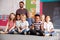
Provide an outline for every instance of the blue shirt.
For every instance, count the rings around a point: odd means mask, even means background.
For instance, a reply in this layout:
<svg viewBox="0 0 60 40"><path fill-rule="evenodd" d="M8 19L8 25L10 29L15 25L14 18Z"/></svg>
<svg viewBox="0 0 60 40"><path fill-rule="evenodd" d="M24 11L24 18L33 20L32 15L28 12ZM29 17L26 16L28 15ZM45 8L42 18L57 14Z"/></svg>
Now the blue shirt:
<svg viewBox="0 0 60 40"><path fill-rule="evenodd" d="M28 21L29 25L30 27L34 21L32 18L27 18L26 20Z"/></svg>

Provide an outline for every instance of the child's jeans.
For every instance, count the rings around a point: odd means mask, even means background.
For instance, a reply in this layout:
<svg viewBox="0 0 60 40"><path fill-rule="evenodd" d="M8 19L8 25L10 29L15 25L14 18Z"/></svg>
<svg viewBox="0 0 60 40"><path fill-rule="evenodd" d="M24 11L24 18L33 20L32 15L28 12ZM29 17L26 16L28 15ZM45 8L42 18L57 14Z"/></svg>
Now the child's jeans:
<svg viewBox="0 0 60 40"><path fill-rule="evenodd" d="M56 33L55 31L50 32L46 31L45 32L45 36L46 34L54 36Z"/></svg>
<svg viewBox="0 0 60 40"><path fill-rule="evenodd" d="M21 30L23 31L18 34L28 34L26 33L30 30L28 29L23 29L25 30Z"/></svg>
<svg viewBox="0 0 60 40"><path fill-rule="evenodd" d="M12 30L7 33L9 34L14 34L15 30L16 29L12 29Z"/></svg>

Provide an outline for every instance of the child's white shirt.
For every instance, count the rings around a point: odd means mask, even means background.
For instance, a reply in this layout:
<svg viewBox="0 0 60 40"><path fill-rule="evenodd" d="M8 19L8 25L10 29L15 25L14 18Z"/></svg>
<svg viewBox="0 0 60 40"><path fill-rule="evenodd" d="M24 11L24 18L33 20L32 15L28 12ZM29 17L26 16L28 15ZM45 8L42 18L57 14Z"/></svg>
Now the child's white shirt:
<svg viewBox="0 0 60 40"><path fill-rule="evenodd" d="M20 20L16 20L16 27L20 27Z"/></svg>
<svg viewBox="0 0 60 40"><path fill-rule="evenodd" d="M48 32L53 28L54 29L52 22L46 23L48 22L44 22L44 27L45 31L49 31Z"/></svg>
<svg viewBox="0 0 60 40"><path fill-rule="evenodd" d="M23 21L25 22L20 21L20 26L22 29L22 30L26 29L23 27L28 27L26 28L27 30L29 25L28 21Z"/></svg>

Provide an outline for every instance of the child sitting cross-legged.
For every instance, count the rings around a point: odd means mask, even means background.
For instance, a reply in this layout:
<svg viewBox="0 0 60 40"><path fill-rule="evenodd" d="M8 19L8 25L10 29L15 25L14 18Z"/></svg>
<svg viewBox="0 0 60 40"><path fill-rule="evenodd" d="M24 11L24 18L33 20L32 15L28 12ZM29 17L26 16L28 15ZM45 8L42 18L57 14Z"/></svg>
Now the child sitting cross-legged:
<svg viewBox="0 0 60 40"><path fill-rule="evenodd" d="M19 25L18 30L19 34L25 34L26 35L29 30L28 26L29 26L28 20L27 22L26 19L26 15L25 14L21 14L20 16L21 18L20 23L20 27Z"/></svg>
<svg viewBox="0 0 60 40"><path fill-rule="evenodd" d="M40 15L38 14L35 15L35 20L33 24L31 26L30 30L30 34L33 35L43 36L43 29L42 31L43 27L43 26L40 25L42 24L40 20Z"/></svg>
<svg viewBox="0 0 60 40"><path fill-rule="evenodd" d="M14 31L15 25L15 14L13 13L12 12L9 16L8 22L5 30L5 33L12 34L13 34L15 30Z"/></svg>
<svg viewBox="0 0 60 40"><path fill-rule="evenodd" d="M32 13L30 12L26 15L28 15L27 19L25 20L27 20L29 24L29 29L30 27L34 21L34 19L32 17Z"/></svg>
<svg viewBox="0 0 60 40"><path fill-rule="evenodd" d="M46 35L49 36L50 35L51 36L55 34L53 24L50 20L50 16L46 16L46 22L44 23L45 35L46 37Z"/></svg>
<svg viewBox="0 0 60 40"><path fill-rule="evenodd" d="M20 14L17 14L16 17L16 25L15 30L18 34L19 31L20 23Z"/></svg>

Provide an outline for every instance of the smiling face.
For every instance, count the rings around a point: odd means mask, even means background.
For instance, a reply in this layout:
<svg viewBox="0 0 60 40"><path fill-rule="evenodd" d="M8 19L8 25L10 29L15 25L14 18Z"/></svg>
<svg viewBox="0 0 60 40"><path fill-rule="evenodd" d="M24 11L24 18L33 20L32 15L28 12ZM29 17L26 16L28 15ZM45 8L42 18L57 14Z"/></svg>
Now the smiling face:
<svg viewBox="0 0 60 40"><path fill-rule="evenodd" d="M15 14L13 13L12 12L9 16L9 21L13 20L14 22L15 20Z"/></svg>
<svg viewBox="0 0 60 40"><path fill-rule="evenodd" d="M45 15L42 15L41 18L42 21L45 20Z"/></svg>
<svg viewBox="0 0 60 40"><path fill-rule="evenodd" d="M26 15L24 14L19 15L21 16L21 20L24 21L26 20Z"/></svg>
<svg viewBox="0 0 60 40"><path fill-rule="evenodd" d="M39 22L40 21L40 17L38 16L36 16L35 19L36 22Z"/></svg>
<svg viewBox="0 0 60 40"><path fill-rule="evenodd" d="M20 8L23 8L24 7L24 3L22 2L19 3Z"/></svg>
<svg viewBox="0 0 60 40"><path fill-rule="evenodd" d="M13 14L11 14L10 18L13 20L15 17L15 15Z"/></svg>
<svg viewBox="0 0 60 40"><path fill-rule="evenodd" d="M20 20L20 15L15 16L18 18L15 19Z"/></svg>
<svg viewBox="0 0 60 40"><path fill-rule="evenodd" d="M28 14L28 18L31 18L32 17L32 13L30 11Z"/></svg>
<svg viewBox="0 0 60 40"><path fill-rule="evenodd" d="M46 20L46 22L49 22L51 20L49 15L48 17L47 15Z"/></svg>

